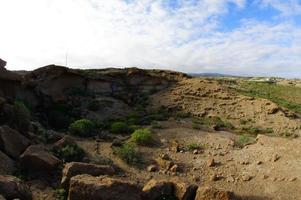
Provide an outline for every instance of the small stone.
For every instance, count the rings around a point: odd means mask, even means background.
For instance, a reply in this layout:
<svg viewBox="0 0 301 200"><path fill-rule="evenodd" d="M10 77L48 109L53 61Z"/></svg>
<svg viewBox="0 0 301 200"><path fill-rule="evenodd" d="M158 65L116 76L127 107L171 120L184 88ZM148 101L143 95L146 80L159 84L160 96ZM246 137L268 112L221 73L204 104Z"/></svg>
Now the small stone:
<svg viewBox="0 0 301 200"><path fill-rule="evenodd" d="M258 162L255 164L260 165L262 164L262 161L256 161Z"/></svg>
<svg viewBox="0 0 301 200"><path fill-rule="evenodd" d="M170 168L171 173L172 172L177 172L178 170L178 165L176 164L174 165Z"/></svg>
<svg viewBox="0 0 301 200"><path fill-rule="evenodd" d="M194 180L192 181L199 182L200 181L200 177L195 175L193 175L192 179Z"/></svg>
<svg viewBox="0 0 301 200"><path fill-rule="evenodd" d="M199 153L197 149L196 148L193 152L193 154L198 154Z"/></svg>
<svg viewBox="0 0 301 200"><path fill-rule="evenodd" d="M230 183L232 183L236 180L231 176L230 176L228 177L227 177L226 181Z"/></svg>
<svg viewBox="0 0 301 200"><path fill-rule="evenodd" d="M210 178L211 181L216 181L220 178L215 174L213 174Z"/></svg>
<svg viewBox="0 0 301 200"><path fill-rule="evenodd" d="M192 170L195 171L198 169L195 167L193 167Z"/></svg>
<svg viewBox="0 0 301 200"><path fill-rule="evenodd" d="M243 175L242 178L243 181L249 181L253 178L249 175Z"/></svg>
<svg viewBox="0 0 301 200"><path fill-rule="evenodd" d="M165 160L169 160L170 158L168 154L165 153L160 156L160 157Z"/></svg>
<svg viewBox="0 0 301 200"><path fill-rule="evenodd" d="M157 171L157 166L155 165L149 165L147 168L148 173L149 172L153 172Z"/></svg>
<svg viewBox="0 0 301 200"><path fill-rule="evenodd" d="M267 175L263 175L262 177L265 181L266 178L267 180L269 176Z"/></svg>
<svg viewBox="0 0 301 200"><path fill-rule="evenodd" d="M278 154L274 154L272 158L272 161L275 162L278 160L279 160L280 156Z"/></svg>
<svg viewBox="0 0 301 200"><path fill-rule="evenodd" d="M214 158L210 158L207 162L207 166L210 167L216 166L214 165L216 164Z"/></svg>
<svg viewBox="0 0 301 200"><path fill-rule="evenodd" d="M296 181L298 179L295 177L293 177L288 180L291 182Z"/></svg>

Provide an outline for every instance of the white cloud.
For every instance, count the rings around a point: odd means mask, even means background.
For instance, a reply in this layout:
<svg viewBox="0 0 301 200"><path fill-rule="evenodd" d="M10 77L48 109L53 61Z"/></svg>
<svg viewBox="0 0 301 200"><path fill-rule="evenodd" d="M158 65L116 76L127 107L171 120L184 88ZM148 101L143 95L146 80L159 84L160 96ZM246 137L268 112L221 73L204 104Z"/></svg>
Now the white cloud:
<svg viewBox="0 0 301 200"><path fill-rule="evenodd" d="M237 9L243 9L246 4L246 0L178 0L178 6L172 9L166 5L166 0L130 0L126 1L118 0L37 0L0 0L0 57L8 61L8 69L31 69L52 63L65 65L65 53L68 52L68 66L79 67L137 66L149 68L159 67L189 72L216 71L227 73L281 73L284 66L288 70L295 70L301 67L300 51L301 43L301 30L291 23L285 21L276 24L245 20L240 27L229 32L219 32L220 18L229 12L228 7L229 3L235 4Z"/></svg>

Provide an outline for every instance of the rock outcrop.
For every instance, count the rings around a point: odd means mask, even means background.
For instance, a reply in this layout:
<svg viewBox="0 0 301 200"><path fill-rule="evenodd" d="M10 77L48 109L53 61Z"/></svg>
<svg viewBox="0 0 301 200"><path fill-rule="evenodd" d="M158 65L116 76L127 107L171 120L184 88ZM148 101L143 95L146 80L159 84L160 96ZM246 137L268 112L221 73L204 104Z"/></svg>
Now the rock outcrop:
<svg viewBox="0 0 301 200"><path fill-rule="evenodd" d="M61 161L53 155L42 146L38 145L32 145L27 148L25 152L21 155L20 160L21 166L24 170L36 173L51 174L61 163Z"/></svg>
<svg viewBox="0 0 301 200"><path fill-rule="evenodd" d="M218 190L214 188L210 187L199 187L197 191L195 200L234 200L236 199L233 193L228 191L224 191Z"/></svg>
<svg viewBox="0 0 301 200"><path fill-rule="evenodd" d="M13 176L4 175L0 175L0 195L7 199L15 199L26 200L30 200L32 199L32 195L30 189L19 179Z"/></svg>
<svg viewBox="0 0 301 200"><path fill-rule="evenodd" d="M106 165L99 165L87 163L76 162L66 163L63 170L61 183L64 187L68 187L70 179L74 176L78 175L85 174L93 176L108 175L113 175L115 172L114 168L110 166Z"/></svg>
<svg viewBox="0 0 301 200"><path fill-rule="evenodd" d="M0 151L0 175L5 174L12 174L16 171L15 162L5 154L4 153Z"/></svg>
<svg viewBox="0 0 301 200"><path fill-rule="evenodd" d="M7 154L9 156L15 159L18 159L19 157L30 144L30 142L26 137L22 135L17 131L8 127L9 126L4 126L0 127L0 146L1 150Z"/></svg>
<svg viewBox="0 0 301 200"><path fill-rule="evenodd" d="M99 177L95 177L88 175L79 175L72 178L71 177L70 184L68 200L93 200L97 199L106 200L142 200L140 196L141 192L140 188L134 183L129 181L125 181L120 179L111 178L103 176Z"/></svg>

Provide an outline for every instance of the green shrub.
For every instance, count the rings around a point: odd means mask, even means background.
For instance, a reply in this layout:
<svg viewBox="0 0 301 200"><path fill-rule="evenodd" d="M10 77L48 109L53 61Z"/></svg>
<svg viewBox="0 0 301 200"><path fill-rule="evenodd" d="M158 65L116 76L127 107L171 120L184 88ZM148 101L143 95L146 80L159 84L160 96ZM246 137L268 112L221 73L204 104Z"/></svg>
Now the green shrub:
<svg viewBox="0 0 301 200"><path fill-rule="evenodd" d="M192 124L192 128L197 130L201 129L201 126L197 123L193 122Z"/></svg>
<svg viewBox="0 0 301 200"><path fill-rule="evenodd" d="M56 200L63 200L67 199L67 191L64 189L59 189L61 188L55 190L55 196Z"/></svg>
<svg viewBox="0 0 301 200"><path fill-rule="evenodd" d="M95 123L87 119L82 119L74 122L69 126L69 133L73 135L83 137L87 137L95 135L95 130L96 126Z"/></svg>
<svg viewBox="0 0 301 200"><path fill-rule="evenodd" d="M181 119L190 117L192 115L190 113L182 112L178 112L178 114L177 112L175 116L176 118L177 119Z"/></svg>
<svg viewBox="0 0 301 200"><path fill-rule="evenodd" d="M241 148L250 143L251 142L251 138L249 136L245 135L241 135L236 141L235 139L235 146L239 147L240 148Z"/></svg>
<svg viewBox="0 0 301 200"><path fill-rule="evenodd" d="M129 133L130 131L129 127L128 126L125 122L114 122L111 126L111 132L116 134Z"/></svg>
<svg viewBox="0 0 301 200"><path fill-rule="evenodd" d="M191 143L186 146L187 150L191 151L195 150L199 150L203 148L202 145L201 145L197 143Z"/></svg>
<svg viewBox="0 0 301 200"><path fill-rule="evenodd" d="M14 114L13 120L12 122L16 128L20 131L26 131L28 130L30 125L31 115L29 110L25 105L23 102L19 101L15 101L13 106Z"/></svg>
<svg viewBox="0 0 301 200"><path fill-rule="evenodd" d="M152 129L163 129L162 123L161 125L159 122L154 121L152 124Z"/></svg>
<svg viewBox="0 0 301 200"><path fill-rule="evenodd" d="M152 135L149 129L140 129L136 130L133 134L132 132L131 138L131 142L132 141L136 143L141 145L145 145L150 143L152 139Z"/></svg>
<svg viewBox="0 0 301 200"><path fill-rule="evenodd" d="M121 147L116 150L117 155L124 161L128 164L135 164L140 162L141 160L140 154L139 153L136 149L136 147L135 145L131 143L126 143L128 144L125 144Z"/></svg>
<svg viewBox="0 0 301 200"><path fill-rule="evenodd" d="M64 147L56 152L55 153L58 157L66 162L67 162L78 161L76 162L82 161L85 155L85 151L80 147L76 144L69 144Z"/></svg>

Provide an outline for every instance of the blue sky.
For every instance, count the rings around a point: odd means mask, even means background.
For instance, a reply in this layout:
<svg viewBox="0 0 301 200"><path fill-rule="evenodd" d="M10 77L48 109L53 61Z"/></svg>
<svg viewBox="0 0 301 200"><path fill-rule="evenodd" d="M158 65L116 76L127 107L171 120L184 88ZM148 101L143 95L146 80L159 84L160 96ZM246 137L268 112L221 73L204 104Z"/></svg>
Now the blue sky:
<svg viewBox="0 0 301 200"><path fill-rule="evenodd" d="M0 0L0 57L8 62L8 69L24 69L31 70L49 64L65 65L67 54L68 67L82 68L126 67L135 66L145 68L162 68L194 73L207 72L214 72L241 75L301 77L301 0L108 0L17 0Z"/></svg>

